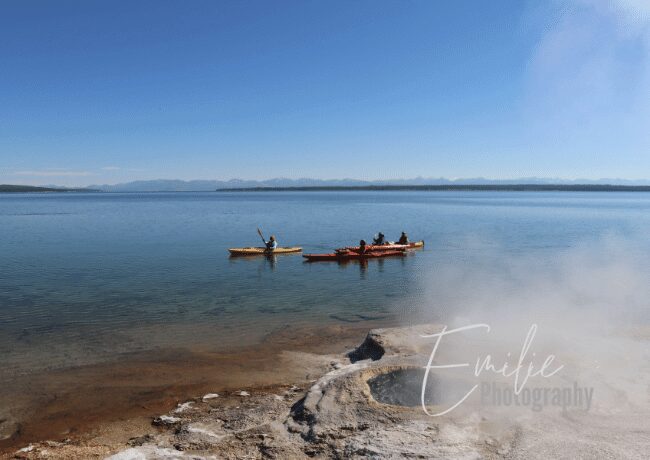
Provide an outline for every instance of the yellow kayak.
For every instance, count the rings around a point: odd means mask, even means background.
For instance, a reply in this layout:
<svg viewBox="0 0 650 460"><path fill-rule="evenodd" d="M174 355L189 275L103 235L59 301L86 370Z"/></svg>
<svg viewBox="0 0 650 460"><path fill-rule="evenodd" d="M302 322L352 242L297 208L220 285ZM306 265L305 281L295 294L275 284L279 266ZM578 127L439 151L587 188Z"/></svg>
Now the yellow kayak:
<svg viewBox="0 0 650 460"><path fill-rule="evenodd" d="M263 255L278 254L295 253L303 251L301 247L279 247L271 251L263 247L246 247L242 248L232 248L228 249L228 250L232 256L244 256Z"/></svg>

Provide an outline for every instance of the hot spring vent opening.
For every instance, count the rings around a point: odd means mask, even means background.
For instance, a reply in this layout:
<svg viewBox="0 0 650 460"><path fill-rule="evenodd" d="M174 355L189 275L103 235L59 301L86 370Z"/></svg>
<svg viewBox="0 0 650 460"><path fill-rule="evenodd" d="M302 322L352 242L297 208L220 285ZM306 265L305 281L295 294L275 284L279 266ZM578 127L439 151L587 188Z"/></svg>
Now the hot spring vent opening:
<svg viewBox="0 0 650 460"><path fill-rule="evenodd" d="M397 369L372 377L367 382L372 396L378 403L409 407L416 407L421 405L421 394L425 370L421 368L414 368ZM441 390L440 380L431 372L427 379L427 386L425 396L425 405L437 405L443 403L444 399Z"/></svg>

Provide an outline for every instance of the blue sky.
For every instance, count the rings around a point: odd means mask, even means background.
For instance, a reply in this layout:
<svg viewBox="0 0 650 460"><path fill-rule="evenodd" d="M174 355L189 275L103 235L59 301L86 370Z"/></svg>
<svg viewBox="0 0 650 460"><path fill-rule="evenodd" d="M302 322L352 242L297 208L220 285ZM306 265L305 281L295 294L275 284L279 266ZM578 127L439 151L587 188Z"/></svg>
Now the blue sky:
<svg viewBox="0 0 650 460"><path fill-rule="evenodd" d="M0 183L82 185L157 178L210 179L291 177L385 179L421 176L513 178L533 176L571 178L650 178L650 6L642 0L573 0L544 2L324 1L15 1L0 2Z"/></svg>

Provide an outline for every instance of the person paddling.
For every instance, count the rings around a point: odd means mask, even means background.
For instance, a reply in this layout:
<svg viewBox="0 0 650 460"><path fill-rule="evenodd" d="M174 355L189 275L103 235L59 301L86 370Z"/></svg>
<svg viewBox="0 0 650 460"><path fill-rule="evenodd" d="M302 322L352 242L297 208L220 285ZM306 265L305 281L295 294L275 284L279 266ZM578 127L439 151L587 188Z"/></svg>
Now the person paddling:
<svg viewBox="0 0 650 460"><path fill-rule="evenodd" d="M265 243L267 251L272 251L276 249L278 245L274 235L271 235L268 242L265 241Z"/></svg>
<svg viewBox="0 0 650 460"><path fill-rule="evenodd" d="M366 253L366 244L365 240L360 240L359 248L358 252L359 254L363 254Z"/></svg>
<svg viewBox="0 0 650 460"><path fill-rule="evenodd" d="M374 238L373 240L373 244L376 245L381 245L385 244L385 237L383 233L381 232L379 232L377 238Z"/></svg>
<svg viewBox="0 0 650 460"><path fill-rule="evenodd" d="M400 237L398 241L398 244L403 245L409 244L409 242L408 235L404 232L402 232Z"/></svg>
<svg viewBox="0 0 650 460"><path fill-rule="evenodd" d="M278 246L278 244L276 240L274 235L270 235L269 241L266 241L262 232L260 228L258 226L257 231L257 232L261 238L265 246L266 250L266 251L271 252L275 250Z"/></svg>

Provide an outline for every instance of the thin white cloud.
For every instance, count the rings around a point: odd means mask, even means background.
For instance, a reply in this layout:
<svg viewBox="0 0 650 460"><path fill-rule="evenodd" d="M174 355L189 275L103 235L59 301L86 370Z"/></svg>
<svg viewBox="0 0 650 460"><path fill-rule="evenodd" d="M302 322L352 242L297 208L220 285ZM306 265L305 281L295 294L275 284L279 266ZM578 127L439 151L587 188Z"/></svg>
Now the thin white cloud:
<svg viewBox="0 0 650 460"><path fill-rule="evenodd" d="M644 28L647 29L650 19L650 2L647 0L614 0L606 2L595 0L582 0L581 3L597 8L603 14L614 14L623 24L627 28L632 28L631 33L637 33Z"/></svg>
<svg viewBox="0 0 650 460"><path fill-rule="evenodd" d="M637 142L648 143L647 127L650 120L650 3L646 0L614 0L606 2L595 0L565 0L550 3L561 8L548 15L549 19L528 63L525 107L528 124L547 138L563 143L591 139L607 139L607 132L620 132L620 138Z"/></svg>
<svg viewBox="0 0 650 460"><path fill-rule="evenodd" d="M117 171L121 169L120 167L114 166L104 166L106 167L102 167L101 170L106 171Z"/></svg>

